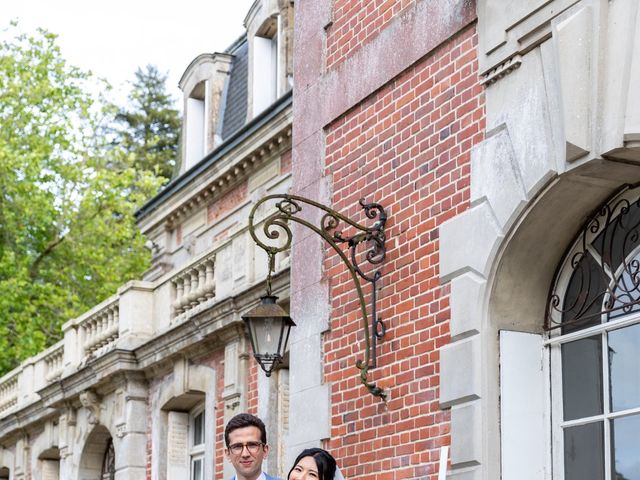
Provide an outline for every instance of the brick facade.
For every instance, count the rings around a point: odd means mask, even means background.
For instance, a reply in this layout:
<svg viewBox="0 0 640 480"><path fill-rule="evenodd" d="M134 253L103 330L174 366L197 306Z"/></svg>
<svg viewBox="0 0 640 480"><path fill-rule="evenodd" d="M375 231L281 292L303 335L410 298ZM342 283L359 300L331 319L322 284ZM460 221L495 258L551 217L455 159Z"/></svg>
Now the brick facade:
<svg viewBox="0 0 640 480"><path fill-rule="evenodd" d="M344 61L355 51L362 47L383 30L392 19L412 5L413 0L335 0L330 23L327 28L327 44L326 69L334 68Z"/></svg>
<svg viewBox="0 0 640 480"><path fill-rule="evenodd" d="M388 391L390 398L385 409L378 399L366 395L357 380L354 360L362 355L361 320L354 312L357 304L350 277L335 254L329 252L325 265L331 286L332 312L331 331L326 338L326 380L331 383L332 421L331 449L340 460L347 478L388 479L415 478L437 473L440 446L449 444L449 414L439 408L439 348L449 341L449 288L438 280L438 227L445 221L469 206L470 147L482 140L484 127L482 90L477 81L476 42L475 28L470 27L444 44L327 128L326 164L327 174L332 176L334 209L353 213L359 198L382 203L390 215L388 226L389 247L380 294L380 316L386 323L388 331L379 348L379 366L371 378Z"/></svg>
<svg viewBox="0 0 640 480"><path fill-rule="evenodd" d="M450 287L439 280L439 226L470 207L470 150L485 138L484 92L479 82L476 27L472 5L397 1L381 2L336 1L324 11L330 13L330 23L326 30L325 69L314 69L315 61L307 59L299 68L300 75L310 86L294 104L293 188L302 195L317 196L331 207L364 224L369 224L357 202L361 198L383 204L389 216L386 228L388 249L378 293L378 312L388 331L378 347L378 368L371 370L369 378L388 393L387 404L369 394L360 382L355 362L365 356L359 306L349 273L333 250L320 246L324 278L318 285L328 285L330 329L323 337L324 381L329 386L331 429L327 448L336 456L346 478L383 480L413 478L437 478L441 447L450 444L450 412L440 408L440 348L449 343ZM294 308L304 311L310 300L296 295L297 282L304 284L308 276L296 268L296 252L294 244L292 282ZM296 107L311 98L312 93L328 100L314 116L298 111ZM430 22L430 37L418 39L409 47L422 22ZM309 173L314 155L321 158L322 167L313 178ZM339 84L348 92L342 95L330 95ZM301 14L298 25L312 23ZM314 111L305 104L305 112ZM305 31L298 35L305 41Z"/></svg>

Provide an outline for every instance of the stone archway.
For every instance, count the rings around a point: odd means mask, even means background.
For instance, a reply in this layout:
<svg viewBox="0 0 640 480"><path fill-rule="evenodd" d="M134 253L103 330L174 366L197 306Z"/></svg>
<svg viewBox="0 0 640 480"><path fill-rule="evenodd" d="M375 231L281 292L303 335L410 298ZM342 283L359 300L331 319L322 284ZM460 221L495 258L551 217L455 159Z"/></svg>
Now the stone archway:
<svg viewBox="0 0 640 480"><path fill-rule="evenodd" d="M501 405L500 331L515 331L542 340L546 300L556 267L586 217L622 184L640 181L638 134L637 84L640 74L637 52L640 45L640 10L634 2L613 2L605 8L593 8L605 4L583 0L566 10L540 20L535 29L549 28L550 38L542 38L485 75L486 137L471 154L470 208L442 225L440 232L440 273L442 281L451 283L451 343L440 349L440 406L451 409L451 478L470 480L501 479L536 480L549 477L549 470L508 475L503 471ZM480 44L484 45L489 27L495 36L506 32L486 14L488 6L498 2L483 0L479 2ZM551 438L542 438L544 453L548 460ZM574 40L577 32L591 43L578 44ZM582 74L571 61L580 58Z"/></svg>
<svg viewBox="0 0 640 480"><path fill-rule="evenodd" d="M115 477L115 457L112 438L108 429L101 425L96 425L87 438L86 442L81 455L78 480L113 480ZM113 466L112 472L109 471L110 466ZM106 465L106 473L104 471Z"/></svg>
<svg viewBox="0 0 640 480"><path fill-rule="evenodd" d="M0 469L0 480L9 480L10 476L10 471L8 467L3 467L1 468Z"/></svg>

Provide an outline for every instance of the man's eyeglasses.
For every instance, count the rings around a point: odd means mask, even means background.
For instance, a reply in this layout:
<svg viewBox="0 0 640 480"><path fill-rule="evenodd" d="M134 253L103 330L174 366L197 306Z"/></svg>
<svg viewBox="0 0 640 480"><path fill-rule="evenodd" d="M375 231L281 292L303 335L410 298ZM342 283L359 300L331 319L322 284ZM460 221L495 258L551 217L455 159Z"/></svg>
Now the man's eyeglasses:
<svg viewBox="0 0 640 480"><path fill-rule="evenodd" d="M241 454L245 446L250 454L254 454L258 453L260 449L264 444L261 442L247 442L245 443L237 443L229 445L228 449L231 454L237 455Z"/></svg>

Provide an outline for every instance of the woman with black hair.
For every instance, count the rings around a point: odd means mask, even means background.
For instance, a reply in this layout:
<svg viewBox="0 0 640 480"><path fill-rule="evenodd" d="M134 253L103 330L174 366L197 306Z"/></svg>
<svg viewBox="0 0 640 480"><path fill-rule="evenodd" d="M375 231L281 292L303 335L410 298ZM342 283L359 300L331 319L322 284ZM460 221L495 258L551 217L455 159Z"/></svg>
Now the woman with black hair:
<svg viewBox="0 0 640 480"><path fill-rule="evenodd" d="M338 467L337 468L335 459L325 450L318 448L310 448L302 451L295 460L294 465L287 476L287 480L345 480Z"/></svg>

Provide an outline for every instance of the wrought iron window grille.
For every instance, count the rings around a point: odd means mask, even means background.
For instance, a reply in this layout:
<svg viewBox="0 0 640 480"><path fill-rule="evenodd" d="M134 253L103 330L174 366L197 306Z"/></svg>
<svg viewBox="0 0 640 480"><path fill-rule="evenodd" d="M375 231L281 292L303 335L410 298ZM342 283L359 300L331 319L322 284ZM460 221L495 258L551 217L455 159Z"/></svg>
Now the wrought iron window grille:
<svg viewBox="0 0 640 480"><path fill-rule="evenodd" d="M549 331L562 328L565 333L601 323L611 318L640 310L640 185L625 185L590 215L579 232L577 239L565 255L565 259L556 272L546 307L545 330Z"/></svg>

